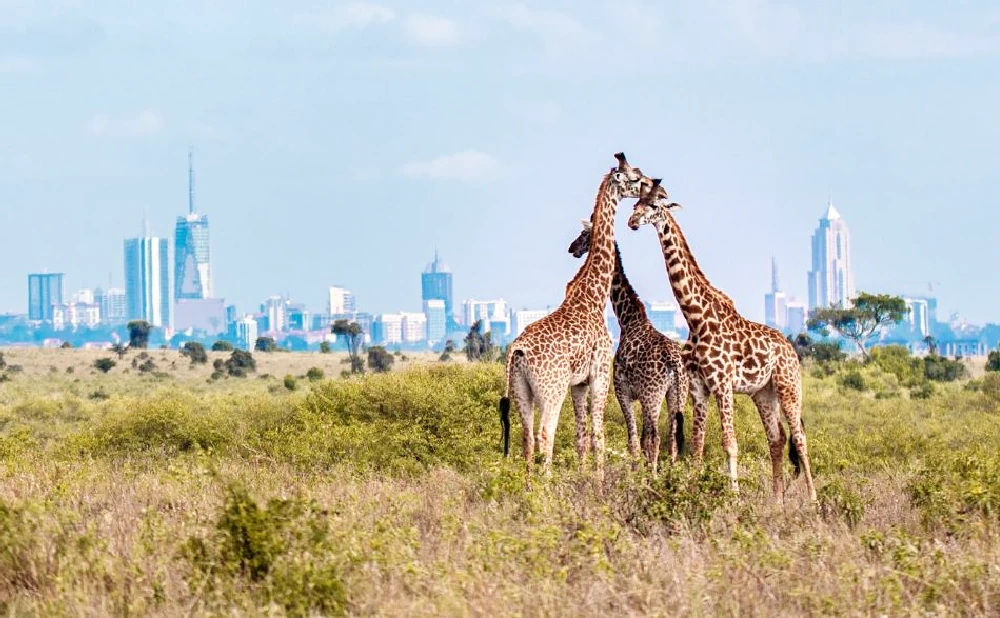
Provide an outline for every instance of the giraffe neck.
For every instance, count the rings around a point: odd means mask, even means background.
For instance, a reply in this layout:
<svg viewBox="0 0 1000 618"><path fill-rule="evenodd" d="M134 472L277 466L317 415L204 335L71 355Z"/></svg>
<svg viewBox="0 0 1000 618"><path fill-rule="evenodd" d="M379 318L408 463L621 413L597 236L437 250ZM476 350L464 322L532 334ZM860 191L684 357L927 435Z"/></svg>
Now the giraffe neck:
<svg viewBox="0 0 1000 618"><path fill-rule="evenodd" d="M696 332L706 321L706 312L710 312L712 317L719 318L736 311L731 299L711 284L698 265L680 228L671 214L668 211L665 215L667 220L656 224L670 283L676 299L691 331Z"/></svg>
<svg viewBox="0 0 1000 618"><path fill-rule="evenodd" d="M615 268L611 284L611 302L620 326L623 331L636 326L646 324L648 320L644 305L631 285L624 271L618 244L614 242Z"/></svg>
<svg viewBox="0 0 1000 618"><path fill-rule="evenodd" d="M606 174L600 186L591 220L592 224L589 250L584 263L578 273L567 287L567 300L572 300L574 304L591 308L602 314L610 294L612 276L615 268L614 249L614 219L621 196L617 185L611 181L611 174Z"/></svg>

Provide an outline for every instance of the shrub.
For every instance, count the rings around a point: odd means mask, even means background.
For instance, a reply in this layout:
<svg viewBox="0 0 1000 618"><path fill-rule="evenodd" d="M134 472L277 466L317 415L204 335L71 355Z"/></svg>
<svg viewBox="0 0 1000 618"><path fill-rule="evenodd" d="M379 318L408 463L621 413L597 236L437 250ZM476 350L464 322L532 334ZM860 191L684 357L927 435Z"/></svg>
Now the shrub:
<svg viewBox="0 0 1000 618"><path fill-rule="evenodd" d="M203 364L207 363L208 359L207 353L204 347L200 342L189 341L184 343L180 350L181 355L189 358L192 364Z"/></svg>
<svg viewBox="0 0 1000 618"><path fill-rule="evenodd" d="M289 391L295 391L297 387L297 381L295 377L289 374L284 377L284 387Z"/></svg>
<svg viewBox="0 0 1000 618"><path fill-rule="evenodd" d="M860 522L864 515L867 507L868 501L847 486L839 479L830 481L818 490L817 495L821 514L827 519L840 518L849 526L853 528Z"/></svg>
<svg viewBox="0 0 1000 618"><path fill-rule="evenodd" d="M233 346L230 342L222 340L216 340L212 345L211 350L215 352L230 352L234 350Z"/></svg>
<svg viewBox="0 0 1000 618"><path fill-rule="evenodd" d="M845 388L861 392L867 391L868 387L864 377L859 369L852 369L841 376L840 381L841 386Z"/></svg>
<svg viewBox="0 0 1000 618"><path fill-rule="evenodd" d="M874 365L883 371L895 375L902 386L911 387L919 385L925 381L925 369L921 359L911 356L907 347L896 345L874 347L871 351L868 362Z"/></svg>
<svg viewBox="0 0 1000 618"><path fill-rule="evenodd" d="M234 350L228 359L223 363L229 375L233 377L246 377L247 373L256 371L256 364L251 353L243 350Z"/></svg>
<svg viewBox="0 0 1000 618"><path fill-rule="evenodd" d="M315 367L310 367L306 374L307 380L313 381L322 380L325 376L324 372L321 368Z"/></svg>
<svg viewBox="0 0 1000 618"><path fill-rule="evenodd" d="M332 348L331 344L327 341L322 341L319 347L320 353L324 354L328 354L332 352Z"/></svg>
<svg viewBox="0 0 1000 618"><path fill-rule="evenodd" d="M930 382L924 382L924 383L911 387L910 392L910 397L916 399L930 399L935 392L935 386Z"/></svg>
<svg viewBox="0 0 1000 618"><path fill-rule="evenodd" d="M60 346L61 349L70 349L73 347L71 342L67 341L63 341L61 345Z"/></svg>
<svg viewBox="0 0 1000 618"><path fill-rule="evenodd" d="M6 597L5 589L37 590L39 583L39 578L44 565L36 563L34 556L38 555L38 542L35 523L28 515L24 508L11 506L0 498L0 598Z"/></svg>
<svg viewBox="0 0 1000 618"><path fill-rule="evenodd" d="M990 401L996 403L1000 403L1000 372L989 372L983 377L979 388L983 395Z"/></svg>
<svg viewBox="0 0 1000 618"><path fill-rule="evenodd" d="M275 341L272 337L258 337L255 342L254 347L254 351L269 353L277 350L277 345Z"/></svg>
<svg viewBox="0 0 1000 618"><path fill-rule="evenodd" d="M383 346L373 346L368 349L368 365L371 370L377 373L384 373L390 371L394 361L393 356L387 352Z"/></svg>
<svg viewBox="0 0 1000 618"><path fill-rule="evenodd" d="M7 366L6 360L5 360L3 352L0 352L0 370L4 370Z"/></svg>
<svg viewBox="0 0 1000 618"><path fill-rule="evenodd" d="M987 372L1000 372L1000 349L989 352L985 368Z"/></svg>
<svg viewBox="0 0 1000 618"><path fill-rule="evenodd" d="M116 366L116 361L109 357L105 357L94 360L93 367L104 373L108 373L112 368Z"/></svg>
<svg viewBox="0 0 1000 618"><path fill-rule="evenodd" d="M964 364L958 360L950 360L944 357L936 355L929 355L923 358L925 373L925 377L929 380L945 382L951 382L964 378L967 374L967 370Z"/></svg>

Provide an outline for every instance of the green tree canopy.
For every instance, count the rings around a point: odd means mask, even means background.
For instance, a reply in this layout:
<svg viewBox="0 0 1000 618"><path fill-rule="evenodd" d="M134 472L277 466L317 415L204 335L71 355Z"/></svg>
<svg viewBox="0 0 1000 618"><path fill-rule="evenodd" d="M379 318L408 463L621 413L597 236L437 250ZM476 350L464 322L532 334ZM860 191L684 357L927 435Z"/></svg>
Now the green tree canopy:
<svg viewBox="0 0 1000 618"><path fill-rule="evenodd" d="M128 322L127 327L129 335L129 347L138 348L145 348L148 346L149 338L152 327L146 320L135 320Z"/></svg>
<svg viewBox="0 0 1000 618"><path fill-rule="evenodd" d="M853 301L850 307L844 308L833 306L814 310L810 316L808 323L810 330L828 332L831 328L843 337L856 343L864 358L868 359L867 341L883 327L900 322L908 314L909 310L903 298L884 294L875 295L861 292Z"/></svg>
<svg viewBox="0 0 1000 618"><path fill-rule="evenodd" d="M223 340L216 340L212 345L212 351L221 352L231 351L234 349L232 344L230 342Z"/></svg>
<svg viewBox="0 0 1000 618"><path fill-rule="evenodd" d="M189 358L192 364L202 364L207 363L208 357L203 344L193 341L189 341L184 343L179 352L184 356Z"/></svg>
<svg viewBox="0 0 1000 618"><path fill-rule="evenodd" d="M493 359L495 346L491 340L491 333L487 332L483 334L483 324L482 320L477 320L470 328L469 332L464 340L464 348L467 358L470 362L479 361L488 361Z"/></svg>
<svg viewBox="0 0 1000 618"><path fill-rule="evenodd" d="M109 357L103 357L95 360L93 364L94 367L103 373L107 373L117 364L116 361Z"/></svg>
<svg viewBox="0 0 1000 618"><path fill-rule="evenodd" d="M361 345L363 341L364 335L362 327L356 322L352 322L346 319L337 319L331 326L331 332L339 338L344 338L351 362L351 373L358 373L363 372L363 363L359 355Z"/></svg>
<svg viewBox="0 0 1000 618"><path fill-rule="evenodd" d="M394 357L382 346L371 346L368 350L368 366L373 372L382 373L390 371L394 361Z"/></svg>
<svg viewBox="0 0 1000 618"><path fill-rule="evenodd" d="M273 352L278 349L275 341L272 337L268 337L258 337L255 342L254 347L254 351L265 352Z"/></svg>

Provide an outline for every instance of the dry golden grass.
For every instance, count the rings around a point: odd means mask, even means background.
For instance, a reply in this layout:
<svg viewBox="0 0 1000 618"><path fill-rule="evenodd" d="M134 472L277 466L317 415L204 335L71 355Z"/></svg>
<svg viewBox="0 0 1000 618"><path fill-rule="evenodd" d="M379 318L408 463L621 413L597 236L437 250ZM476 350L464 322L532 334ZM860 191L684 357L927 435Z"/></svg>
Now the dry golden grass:
<svg viewBox="0 0 1000 618"><path fill-rule="evenodd" d="M745 397L737 399L742 494L734 499L725 494L714 411L704 471L681 464L654 480L621 458L625 443L620 410L609 405L610 468L603 486L577 469L572 451L572 414L564 410L558 438L556 474L525 493L518 458L500 458L495 406L502 377L499 365L443 368L429 359L399 375L309 383L289 393L278 378L319 366L331 377L345 366L329 355L255 354L259 370L279 377L209 380L211 365L190 370L177 352L150 352L169 377L121 373L90 374L93 352L66 350L4 350L7 361L25 369L0 385L0 610L11 615L412 615L543 616L554 615L745 616L996 615L1000 608L1000 414L996 402L956 384L944 385L930 400L886 399L839 389L834 378L805 378L806 417L821 506L808 506L802 481L792 481L784 509L773 505L761 423ZM930 488L931 502L913 499L914 488ZM109 398L89 396L101 387Z"/></svg>

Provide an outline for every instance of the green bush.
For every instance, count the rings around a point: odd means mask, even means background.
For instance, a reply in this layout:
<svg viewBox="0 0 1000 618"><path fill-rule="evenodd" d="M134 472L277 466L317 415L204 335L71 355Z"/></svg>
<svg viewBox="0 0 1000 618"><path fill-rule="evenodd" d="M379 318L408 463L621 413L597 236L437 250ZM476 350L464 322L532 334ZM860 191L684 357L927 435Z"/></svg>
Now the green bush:
<svg viewBox="0 0 1000 618"><path fill-rule="evenodd" d="M289 374L284 377L283 383L285 388L289 391L295 391L297 387L297 381L295 377Z"/></svg>
<svg viewBox="0 0 1000 618"><path fill-rule="evenodd" d="M93 364L94 367L103 373L108 373L116 365L116 361L109 357L101 358L95 360Z"/></svg>
<svg viewBox="0 0 1000 618"><path fill-rule="evenodd" d="M36 535L36 525L24 508L11 506L0 498L0 599L4 598L10 590L37 590L45 565L37 563L35 559L38 554L38 539Z"/></svg>
<svg viewBox="0 0 1000 618"><path fill-rule="evenodd" d="M966 449L938 452L908 485L907 490L911 503L920 510L924 524L931 527L943 526L954 531L961 529L976 517L985 517L995 521L1000 513L1000 455L994 450L977 445Z"/></svg>
<svg viewBox="0 0 1000 618"><path fill-rule="evenodd" d="M852 369L845 373L840 378L840 384L842 387L860 392L864 392L869 389L866 381L860 370L856 369Z"/></svg>
<svg viewBox="0 0 1000 618"><path fill-rule="evenodd" d="M325 377L325 373L321 368L313 366L315 367L310 367L306 373L306 378L310 381L316 381L321 380Z"/></svg>
<svg viewBox="0 0 1000 618"><path fill-rule="evenodd" d="M865 513L868 501L845 485L841 480L837 479L824 484L817 492L817 496L821 513L826 519L839 518L852 528L859 524Z"/></svg>
<svg viewBox="0 0 1000 618"><path fill-rule="evenodd" d="M987 372L1000 372L1000 349L993 351L989 352L985 368Z"/></svg>
<svg viewBox="0 0 1000 618"><path fill-rule="evenodd" d="M207 363L208 359L207 353L204 347L200 342L189 341L184 343L180 350L181 354L190 359L191 364L203 364Z"/></svg>
<svg viewBox="0 0 1000 618"><path fill-rule="evenodd" d="M960 360L950 360L944 357L936 355L930 355L923 358L925 373L925 377L929 380L944 382L951 382L967 377L967 372L966 366Z"/></svg>
<svg viewBox="0 0 1000 618"><path fill-rule="evenodd" d="M216 340L212 345L211 350L214 352L230 352L234 350L233 346L230 342L223 340Z"/></svg>

